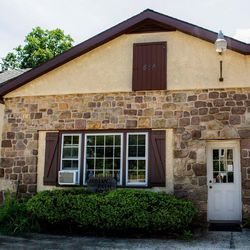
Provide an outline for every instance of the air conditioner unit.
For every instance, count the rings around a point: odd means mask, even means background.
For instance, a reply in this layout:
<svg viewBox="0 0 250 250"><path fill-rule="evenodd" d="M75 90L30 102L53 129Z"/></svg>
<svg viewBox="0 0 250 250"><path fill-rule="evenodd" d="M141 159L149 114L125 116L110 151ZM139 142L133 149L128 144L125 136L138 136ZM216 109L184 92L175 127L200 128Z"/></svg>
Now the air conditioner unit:
<svg viewBox="0 0 250 250"><path fill-rule="evenodd" d="M60 185L79 185L78 171L62 170L63 171L59 171L59 175L58 182Z"/></svg>

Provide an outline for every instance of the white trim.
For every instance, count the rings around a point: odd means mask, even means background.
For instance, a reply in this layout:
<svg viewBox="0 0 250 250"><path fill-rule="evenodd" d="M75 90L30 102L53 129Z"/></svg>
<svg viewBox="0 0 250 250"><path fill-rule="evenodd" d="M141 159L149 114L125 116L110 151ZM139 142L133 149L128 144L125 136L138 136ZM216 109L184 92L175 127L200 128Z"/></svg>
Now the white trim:
<svg viewBox="0 0 250 250"><path fill-rule="evenodd" d="M148 132L129 132L128 134L127 132L126 145L126 186L147 186L148 184ZM129 183L128 180L128 160L134 160L132 159L139 160L145 160L146 165L145 168L145 182L137 182ZM129 139L128 141L129 135L145 135L145 157L130 157L129 158L128 153Z"/></svg>
<svg viewBox="0 0 250 250"><path fill-rule="evenodd" d="M84 163L83 170L83 185L86 185L86 175L85 177L86 169L86 159L87 161L86 152L86 148L87 136L99 136L116 135L120 135L120 169L120 183L117 183L118 186L122 185L123 169L123 133L105 133L101 132L103 133L85 133L84 136L84 154L83 165Z"/></svg>
<svg viewBox="0 0 250 250"><path fill-rule="evenodd" d="M81 147L82 135L79 133L64 133L66 134L62 134L61 147L60 164L60 171L71 172L73 171L78 172L78 176L77 180L78 186L80 183L80 175L81 155ZM66 136L77 136L79 137L78 152L78 158L73 159L71 158L63 158L63 147L64 137ZM62 164L63 160L78 160L78 169L76 170L63 170L62 168ZM58 180L59 182L59 179Z"/></svg>

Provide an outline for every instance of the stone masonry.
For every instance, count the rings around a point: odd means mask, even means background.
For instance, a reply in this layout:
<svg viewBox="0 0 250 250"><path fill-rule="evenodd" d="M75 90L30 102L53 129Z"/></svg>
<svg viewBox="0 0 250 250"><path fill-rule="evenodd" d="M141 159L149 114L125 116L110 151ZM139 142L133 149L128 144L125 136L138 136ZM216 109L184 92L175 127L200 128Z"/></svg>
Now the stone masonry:
<svg viewBox="0 0 250 250"><path fill-rule="evenodd" d="M16 182L20 179L20 192L24 195L33 195L36 191L36 184L38 149L38 130L66 130L147 128L161 129L172 128L174 132L174 189L177 196L193 200L198 206L202 215L206 216L207 205L206 164L206 140L213 139L241 139L241 167L243 204L244 216L250 215L250 89L208 89L193 91L161 91L127 92L100 94L87 94L52 96L26 97L9 98L5 99L5 112L1 155L2 159L0 167L0 178L10 179Z"/></svg>

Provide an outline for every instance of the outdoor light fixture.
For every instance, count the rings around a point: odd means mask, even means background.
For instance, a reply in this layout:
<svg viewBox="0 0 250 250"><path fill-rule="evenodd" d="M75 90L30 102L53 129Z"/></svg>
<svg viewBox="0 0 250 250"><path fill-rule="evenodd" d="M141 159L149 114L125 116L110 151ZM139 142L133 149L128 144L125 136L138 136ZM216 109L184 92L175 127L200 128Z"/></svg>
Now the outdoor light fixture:
<svg viewBox="0 0 250 250"><path fill-rule="evenodd" d="M215 48L217 53L218 51L219 55L223 55L221 54L226 51L227 47L227 41L226 41L222 32L223 31L219 31L217 38L217 40L215 42ZM222 60L220 60L220 76L219 81L223 81L222 72Z"/></svg>

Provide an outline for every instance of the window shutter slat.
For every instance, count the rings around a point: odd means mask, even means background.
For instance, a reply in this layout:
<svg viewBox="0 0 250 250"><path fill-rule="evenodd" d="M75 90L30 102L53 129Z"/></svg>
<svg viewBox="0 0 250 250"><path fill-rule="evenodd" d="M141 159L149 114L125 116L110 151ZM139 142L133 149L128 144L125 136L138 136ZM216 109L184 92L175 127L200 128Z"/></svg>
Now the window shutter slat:
<svg viewBox="0 0 250 250"><path fill-rule="evenodd" d="M44 176L44 177L43 181L44 185L56 185L57 183L58 170L59 160L58 153L59 155L59 133L57 132L48 132L46 135L45 157Z"/></svg>
<svg viewBox="0 0 250 250"><path fill-rule="evenodd" d="M149 182L150 186L158 186L156 187L164 186L167 184L165 182L166 178L166 173L165 169L166 163L166 148L165 144L166 136L166 132L164 131L153 131L151 132L150 141L150 150L149 175Z"/></svg>

